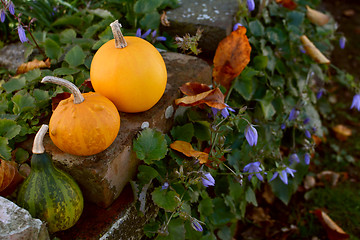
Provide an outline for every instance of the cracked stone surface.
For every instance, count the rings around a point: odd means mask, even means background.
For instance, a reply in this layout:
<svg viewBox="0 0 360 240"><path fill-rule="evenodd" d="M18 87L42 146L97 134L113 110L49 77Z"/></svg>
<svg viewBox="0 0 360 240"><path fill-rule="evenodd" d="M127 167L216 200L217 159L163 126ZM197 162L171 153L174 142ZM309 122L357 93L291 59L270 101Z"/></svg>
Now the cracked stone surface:
<svg viewBox="0 0 360 240"><path fill-rule="evenodd" d="M14 203L6 198L0 197L0 239L5 240L46 240L50 239L45 223L38 219L33 218L28 211L18 206Z"/></svg>
<svg viewBox="0 0 360 240"><path fill-rule="evenodd" d="M203 29L203 33L198 45L202 50L204 55L211 56L215 53L218 43L232 31L234 20L237 10L239 9L237 0L180 0L180 7L167 12L167 16L170 23L169 27L162 26L161 30L166 32L173 36L177 36L181 37L188 33L191 35L195 35L198 28Z"/></svg>

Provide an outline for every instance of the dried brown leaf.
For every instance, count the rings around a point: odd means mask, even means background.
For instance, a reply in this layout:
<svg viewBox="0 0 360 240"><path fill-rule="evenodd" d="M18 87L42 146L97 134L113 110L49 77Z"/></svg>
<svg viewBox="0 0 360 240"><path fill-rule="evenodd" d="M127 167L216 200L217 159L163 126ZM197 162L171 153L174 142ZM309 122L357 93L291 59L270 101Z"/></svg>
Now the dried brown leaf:
<svg viewBox="0 0 360 240"><path fill-rule="evenodd" d="M188 157L193 157L199 160L201 165L208 162L208 155L207 153L194 150L190 143L183 141L176 141L171 144L170 145L170 146L172 149L180 152Z"/></svg>
<svg viewBox="0 0 360 240"><path fill-rule="evenodd" d="M317 216L317 217L323 226L326 230L329 240L345 240L349 239L349 235L345 232L323 211L319 209L316 210L312 212Z"/></svg>
<svg viewBox="0 0 360 240"><path fill-rule="evenodd" d="M307 37L307 36L304 35L300 37L300 39L306 52L312 59L318 63L323 64L330 64L330 60L327 59L316 47Z"/></svg>
<svg viewBox="0 0 360 240"><path fill-rule="evenodd" d="M322 26L328 23L330 19L331 18L327 15L323 13L313 9L308 6L306 6L307 10L306 14L309 20L313 23L317 25Z"/></svg>
<svg viewBox="0 0 360 240"><path fill-rule="evenodd" d="M213 74L214 81L224 86L228 91L231 86L233 80L240 74L250 61L251 46L246 35L246 27L239 26L237 30L234 31L219 43L213 61L214 65Z"/></svg>
<svg viewBox="0 0 360 240"><path fill-rule="evenodd" d="M340 140L341 141L346 141L348 137L352 135L352 133L351 129L345 126L346 125L339 124L335 126L331 129L335 132L336 138Z"/></svg>
<svg viewBox="0 0 360 240"><path fill-rule="evenodd" d="M165 11L163 11L163 12L160 19L162 25L168 27L170 26L170 22L169 22Z"/></svg>
<svg viewBox="0 0 360 240"><path fill-rule="evenodd" d="M18 186L23 180L25 178L18 172L17 167L17 163L13 161L0 160L1 165L0 166L0 196L7 196L11 194Z"/></svg>
<svg viewBox="0 0 360 240"><path fill-rule="evenodd" d="M71 93L65 92L61 93L60 93L56 95L56 96L52 98L52 111L54 111L60 102L61 101L70 97L71 95Z"/></svg>
<svg viewBox="0 0 360 240"><path fill-rule="evenodd" d="M213 107L219 109L224 109L226 106L224 102L224 96L220 90L221 89L217 88L211 90L194 95L190 96L186 96L182 98L174 100L176 104L182 106L196 106L201 104L205 104L211 107Z"/></svg>
<svg viewBox="0 0 360 240"><path fill-rule="evenodd" d="M17 69L16 74L20 74L25 73L34 69L39 68L49 68L51 64L50 60L49 58L45 60L45 61L46 62L35 59L32 61L25 63L21 64Z"/></svg>
<svg viewBox="0 0 360 240"><path fill-rule="evenodd" d="M190 96L192 96L208 91L212 89L208 86L208 85L196 82L188 82L184 84L179 88L183 94Z"/></svg>

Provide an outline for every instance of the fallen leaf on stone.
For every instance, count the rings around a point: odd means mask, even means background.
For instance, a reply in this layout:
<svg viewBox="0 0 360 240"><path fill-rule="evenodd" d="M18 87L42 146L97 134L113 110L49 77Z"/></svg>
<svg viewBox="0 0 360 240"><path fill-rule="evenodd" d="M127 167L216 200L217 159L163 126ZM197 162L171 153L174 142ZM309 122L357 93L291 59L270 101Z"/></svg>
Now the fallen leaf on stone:
<svg viewBox="0 0 360 240"><path fill-rule="evenodd" d="M344 240L349 239L349 235L340 228L325 212L319 209L315 210L313 212L317 217L321 223L324 228L326 229L327 235L329 240Z"/></svg>
<svg viewBox="0 0 360 240"><path fill-rule="evenodd" d="M56 95L56 96L52 98L52 111L54 111L60 102L61 101L70 97L71 95L71 94L67 92L62 92L64 93L60 93Z"/></svg>
<svg viewBox="0 0 360 240"><path fill-rule="evenodd" d="M196 82L188 82L184 84L179 88L182 93L189 96L193 96L207 91L211 90L211 89L208 85Z"/></svg>
<svg viewBox="0 0 360 240"><path fill-rule="evenodd" d="M187 142L183 141L176 141L171 144L170 145L170 146L172 149L180 152L188 157L193 157L199 160L201 165L208 162L208 153L198 151L194 150L191 144Z"/></svg>
<svg viewBox="0 0 360 240"><path fill-rule="evenodd" d="M18 164L13 161L0 160L1 165L0 166L0 195L2 196L6 196L10 195L23 180L24 179L17 169L17 165Z"/></svg>
<svg viewBox="0 0 360 240"><path fill-rule="evenodd" d="M314 24L321 26L322 26L328 23L330 19L331 18L327 15L323 13L313 9L308 6L306 6L307 10L306 14L308 19Z"/></svg>
<svg viewBox="0 0 360 240"><path fill-rule="evenodd" d="M318 63L323 64L330 64L330 60L327 59L316 47L307 37L308 36L304 35L300 37L300 39L306 52L312 59Z"/></svg>
<svg viewBox="0 0 360 240"><path fill-rule="evenodd" d="M284 7L290 10L292 10L296 9L297 5L293 0L276 0L277 3L282 5Z"/></svg>
<svg viewBox="0 0 360 240"><path fill-rule="evenodd" d="M51 64L50 60L49 58L45 60L45 61L46 62L35 59L32 61L25 63L21 64L17 69L16 74L20 74L25 73L34 69L39 68L49 68Z"/></svg>
<svg viewBox="0 0 360 240"><path fill-rule="evenodd" d="M217 88L194 95L188 96L186 96L182 98L174 100L176 104L182 106L195 106L203 104L219 109L224 109L226 106L224 102L224 96L222 92L221 92L219 88Z"/></svg>
<svg viewBox="0 0 360 240"><path fill-rule="evenodd" d="M213 60L214 66L212 76L213 74L214 81L224 86L228 91L231 86L233 80L240 74L250 61L251 46L246 35L246 27L239 26L237 30L234 31L219 43Z"/></svg>
<svg viewBox="0 0 360 240"><path fill-rule="evenodd" d="M337 125L331 128L335 132L336 138L340 140L341 141L346 141L348 137L352 135L352 133L351 129L341 124Z"/></svg>

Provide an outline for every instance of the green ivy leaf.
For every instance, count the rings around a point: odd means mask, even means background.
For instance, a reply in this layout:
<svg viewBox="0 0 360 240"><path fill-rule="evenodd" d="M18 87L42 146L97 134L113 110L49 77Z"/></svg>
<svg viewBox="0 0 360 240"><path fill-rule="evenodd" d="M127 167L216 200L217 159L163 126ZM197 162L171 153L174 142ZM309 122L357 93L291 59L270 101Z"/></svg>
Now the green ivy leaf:
<svg viewBox="0 0 360 240"><path fill-rule="evenodd" d="M43 90L39 89L34 89L33 95L36 101L38 102L43 101L51 99L50 98L48 91Z"/></svg>
<svg viewBox="0 0 360 240"><path fill-rule="evenodd" d="M179 202L178 201L176 198L177 194L175 191L169 190L163 190L162 187L157 187L152 193L152 199L156 205L170 212L174 211L178 205Z"/></svg>
<svg viewBox="0 0 360 240"><path fill-rule="evenodd" d="M168 230L169 234L168 236L164 236L158 235L159 236L155 239L157 240L184 240L185 238L185 231L184 222L182 219L178 218L173 218L170 222L168 226Z"/></svg>
<svg viewBox="0 0 360 240"><path fill-rule="evenodd" d="M196 121L198 122L194 122L194 134L196 137L198 139L202 141L207 141L211 139L210 123L207 121Z"/></svg>
<svg viewBox="0 0 360 240"><path fill-rule="evenodd" d="M72 75L77 73L81 70L72 68L61 67L63 68L58 68L53 71L54 75L58 76L65 75Z"/></svg>
<svg viewBox="0 0 360 240"><path fill-rule="evenodd" d="M135 13L146 13L156 11L157 8L162 4L164 0L138 0L134 5L134 9Z"/></svg>
<svg viewBox="0 0 360 240"><path fill-rule="evenodd" d="M15 154L15 158L17 163L21 164L25 162L29 157L30 156L28 152L22 148L17 148Z"/></svg>
<svg viewBox="0 0 360 240"><path fill-rule="evenodd" d="M86 56L84 52L80 46L76 45L66 53L64 61L65 60L71 67L75 67L79 65L83 64Z"/></svg>
<svg viewBox="0 0 360 240"><path fill-rule="evenodd" d="M19 114L30 110L35 107L35 99L27 93L25 94L24 95L18 92L14 97L13 95L12 101L14 104L13 110L14 114Z"/></svg>
<svg viewBox="0 0 360 240"><path fill-rule="evenodd" d="M259 56L255 56L253 60L253 64L256 69L261 70L265 69L267 66L268 62L268 58L269 57L265 56L257 55Z"/></svg>
<svg viewBox="0 0 360 240"><path fill-rule="evenodd" d="M210 216L214 211L214 206L212 201L208 196L207 198L203 198L199 203L198 210L202 217L203 216Z"/></svg>
<svg viewBox="0 0 360 240"><path fill-rule="evenodd" d="M265 119L268 120L277 112L272 104L272 100L274 99L274 95L271 90L267 90L266 93L266 94L262 99L258 99L258 100L260 103L264 116Z"/></svg>
<svg viewBox="0 0 360 240"><path fill-rule="evenodd" d="M3 137L0 137L0 158L7 160L10 160L11 158L11 149L8 145L8 139Z"/></svg>
<svg viewBox="0 0 360 240"><path fill-rule="evenodd" d="M146 128L146 129L142 131L138 137L138 138L133 141L133 149L139 159L144 161L145 163L150 164L155 160L159 160L165 157L165 156L167 152L167 142L166 142L164 134L158 131L148 128Z"/></svg>
<svg viewBox="0 0 360 240"><path fill-rule="evenodd" d="M264 35L264 27L259 20L254 20L256 21L251 21L249 24L249 28L252 34L257 37L260 37Z"/></svg>
<svg viewBox="0 0 360 240"><path fill-rule="evenodd" d="M49 38L47 38L45 42L45 54L51 59L58 59L61 53L61 49L59 45L53 40Z"/></svg>
<svg viewBox="0 0 360 240"><path fill-rule="evenodd" d="M98 8L96 9L88 9L87 11L97 16L102 18L106 18L111 17L109 18L114 18L114 17L111 12L105 9L102 9Z"/></svg>
<svg viewBox="0 0 360 240"><path fill-rule="evenodd" d="M214 199L213 200L214 208L214 212L209 218L212 223L217 226L226 224L230 222L234 217L234 216L224 202L224 200L218 197Z"/></svg>
<svg viewBox="0 0 360 240"><path fill-rule="evenodd" d="M145 165L140 165L138 168L138 174L137 176L141 183L145 184L149 182L153 179L159 175L159 173L153 168L149 166Z"/></svg>
<svg viewBox="0 0 360 240"><path fill-rule="evenodd" d="M76 38L76 34L75 30L71 29L67 29L63 31L60 34L60 42L63 43L72 43L74 38Z"/></svg>
<svg viewBox="0 0 360 240"><path fill-rule="evenodd" d="M25 85L26 87L26 81L24 77L19 77L21 78L13 78L11 79L7 82L2 85L2 86L8 94L9 93L13 93L11 92L16 91L22 89Z"/></svg>
<svg viewBox="0 0 360 240"><path fill-rule="evenodd" d="M234 88L244 99L248 101L252 99L252 97L256 90L257 86L257 81L254 77L259 73L255 70L247 67L243 71L238 79L234 84Z"/></svg>
<svg viewBox="0 0 360 240"><path fill-rule="evenodd" d="M171 131L171 134L174 139L175 140L179 140L183 141L190 142L192 138L194 135L194 127L192 123L187 123L187 124L180 126L173 127Z"/></svg>
<svg viewBox="0 0 360 240"><path fill-rule="evenodd" d="M298 27L303 23L305 15L304 13L297 11L289 11L286 16L286 18L288 25L292 25L293 26Z"/></svg>
<svg viewBox="0 0 360 240"><path fill-rule="evenodd" d="M245 193L245 197L246 201L253 204L254 206L258 206L255 194L253 190L251 190L253 189L249 187L249 189L248 187Z"/></svg>
<svg viewBox="0 0 360 240"><path fill-rule="evenodd" d="M17 125L15 121L6 119L0 119L0 136L5 138L10 139L14 138L17 134L18 135L21 129L22 128L18 125Z"/></svg>
<svg viewBox="0 0 360 240"><path fill-rule="evenodd" d="M158 27L160 23L160 15L157 11L153 11L155 12L147 13L140 21L141 26L145 29L154 29L158 28Z"/></svg>

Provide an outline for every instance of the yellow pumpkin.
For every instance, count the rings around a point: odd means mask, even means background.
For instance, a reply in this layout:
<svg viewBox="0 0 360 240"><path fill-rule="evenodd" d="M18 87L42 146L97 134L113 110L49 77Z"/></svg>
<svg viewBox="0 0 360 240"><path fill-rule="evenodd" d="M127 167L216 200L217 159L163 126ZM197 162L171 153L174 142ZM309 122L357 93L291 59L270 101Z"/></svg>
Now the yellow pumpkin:
<svg viewBox="0 0 360 240"><path fill-rule="evenodd" d="M50 82L65 86L70 90L72 94L69 98L62 100L54 111L50 119L49 126L49 135L55 145L63 151L74 155L85 156L96 154L106 149L113 143L120 129L120 116L114 104L107 98L97 93L92 92L81 94L78 88L70 82L56 77L47 76L43 78L42 82Z"/></svg>
<svg viewBox="0 0 360 240"><path fill-rule="evenodd" d="M116 21L111 24L115 39L109 41L99 48L92 61L90 69L90 77L92 85L95 91L105 96L113 102L119 111L134 113L135 112L142 112L147 110L154 106L160 99L165 91L167 80L167 73L165 64L163 58L154 46L145 40L137 37L123 37L120 28L121 25Z"/></svg>

